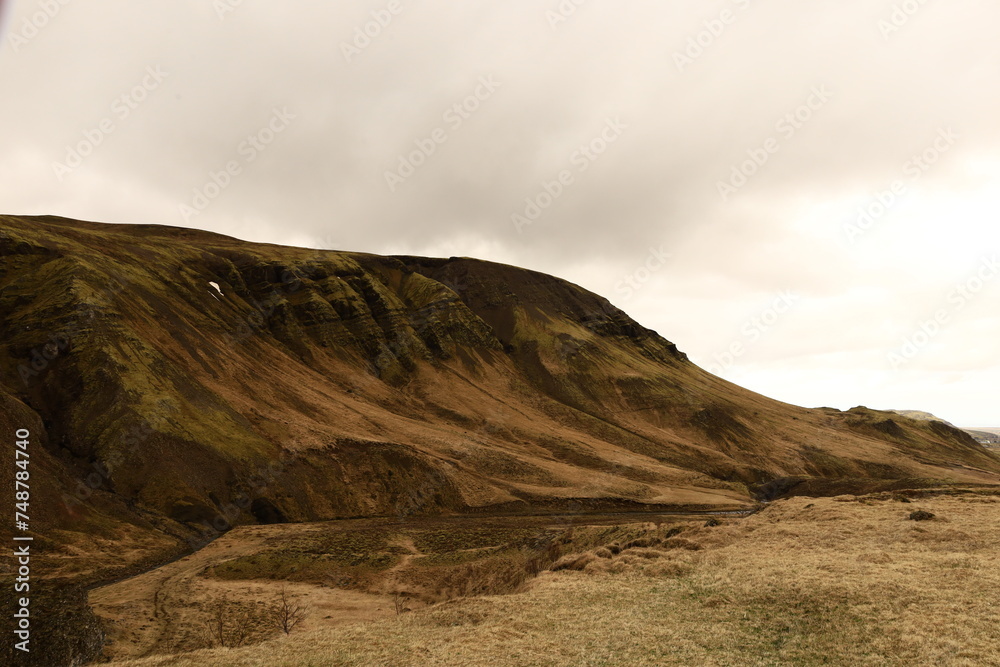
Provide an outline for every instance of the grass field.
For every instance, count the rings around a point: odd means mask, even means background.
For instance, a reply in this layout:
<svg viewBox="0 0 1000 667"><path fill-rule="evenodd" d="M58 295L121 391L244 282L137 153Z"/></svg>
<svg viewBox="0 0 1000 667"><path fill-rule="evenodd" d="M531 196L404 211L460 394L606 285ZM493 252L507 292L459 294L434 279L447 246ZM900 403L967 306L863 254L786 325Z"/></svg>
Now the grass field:
<svg viewBox="0 0 1000 667"><path fill-rule="evenodd" d="M565 556L519 594L454 600L390 619L289 636L254 647L158 657L119 665L236 665L253 666L566 665L1000 665L1000 497L981 492L937 494L915 491L906 503L900 495L781 500L749 518L711 527L697 526L671 538L667 523L573 529L569 544L580 548L578 556ZM918 509L934 513L934 519L914 522L907 517Z"/></svg>

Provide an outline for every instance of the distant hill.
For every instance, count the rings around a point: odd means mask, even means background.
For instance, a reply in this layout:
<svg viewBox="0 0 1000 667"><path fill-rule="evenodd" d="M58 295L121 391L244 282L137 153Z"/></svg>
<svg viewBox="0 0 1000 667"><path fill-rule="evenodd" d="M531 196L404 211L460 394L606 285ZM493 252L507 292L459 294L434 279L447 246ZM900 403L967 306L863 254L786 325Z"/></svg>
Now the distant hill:
<svg viewBox="0 0 1000 667"><path fill-rule="evenodd" d="M902 415L920 421L937 421L954 426L953 424L930 413L924 411L912 410L888 410L890 412Z"/></svg>
<svg viewBox="0 0 1000 667"><path fill-rule="evenodd" d="M980 444L995 445L1000 445L1000 428L985 427L972 429L966 428L962 429L976 439ZM954 425L928 412L913 410L889 410L891 412L917 420L922 421L937 421L954 426Z"/></svg>

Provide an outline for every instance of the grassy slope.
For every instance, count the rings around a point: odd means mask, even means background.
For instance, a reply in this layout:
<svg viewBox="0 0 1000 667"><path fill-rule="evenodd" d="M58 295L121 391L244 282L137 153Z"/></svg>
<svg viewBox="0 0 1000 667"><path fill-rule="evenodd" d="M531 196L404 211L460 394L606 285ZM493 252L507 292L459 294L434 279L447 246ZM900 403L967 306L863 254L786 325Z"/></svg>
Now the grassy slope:
<svg viewBox="0 0 1000 667"><path fill-rule="evenodd" d="M389 620L292 636L247 649L211 651L118 664L129 667L224 665L243 666L358 665L373 666L574 665L975 665L1000 664L1000 615L994 594L1000 587L1000 538L994 528L1000 520L1000 498L976 494L917 497L909 505L887 494L867 498L796 498L780 501L749 519L684 533L700 550L631 549L612 559L597 558L584 570L544 574L526 594L455 601ZM905 520L917 507L937 514L935 520L919 522ZM651 535L656 529L635 526L632 533Z"/></svg>
<svg viewBox="0 0 1000 667"><path fill-rule="evenodd" d="M114 543L132 530L156 532L165 552L178 547L187 532L245 496L257 502L258 518L308 520L378 514L405 514L490 507L561 507L580 499L692 505L737 505L748 501L748 486L778 477L998 479L1000 461L953 428L872 411L808 410L775 402L709 375L689 362L673 346L600 298L567 282L525 270L468 259L389 258L246 243L206 232L165 227L88 223L52 218L0 217L0 365L5 393L36 416L39 444L49 456L48 486L54 498L73 490L99 466L98 487L80 504L49 499L40 528L56 544L86 548L84 536L97 532ZM66 342L40 370L21 381L26 364L53 339ZM54 567L73 562L68 551L55 554ZM223 297L213 296L209 281L222 285ZM80 539L56 531L75 528ZM254 521L246 511L232 521Z"/></svg>

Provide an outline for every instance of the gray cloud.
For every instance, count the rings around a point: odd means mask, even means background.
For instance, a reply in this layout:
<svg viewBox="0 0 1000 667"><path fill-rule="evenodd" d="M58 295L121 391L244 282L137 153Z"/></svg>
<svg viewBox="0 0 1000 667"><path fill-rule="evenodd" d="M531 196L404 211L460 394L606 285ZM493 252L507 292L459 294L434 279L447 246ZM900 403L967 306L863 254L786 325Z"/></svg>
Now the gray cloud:
<svg viewBox="0 0 1000 667"><path fill-rule="evenodd" d="M997 349L996 282L991 282L903 367L893 370L886 359L1000 244L1000 133L996 79L1000 58L993 34L1000 10L971 0L942 3L852 0L825 7L783 0L621 4L588 0L562 21L552 19L565 2L449 3L430 1L316 3L158 2L16 2L7 16L0 75L5 97L0 157L3 211L195 226L254 240L370 251L479 256L555 273L601 293L708 365L777 294L790 289L801 297L795 308L753 342L723 375L792 403L924 408L968 425L996 425ZM858 236L845 229L897 180L906 191ZM531 224L518 230L510 216L523 213L566 170L573 178ZM953 145L914 179L911 159L932 148L942 127L958 134ZM430 139L434 151L392 192L385 176ZM580 147L597 141L610 118L626 126L594 161L580 162ZM768 159L723 201L718 186L763 150ZM652 249L663 247L672 258L647 276L643 268ZM73 170L55 173L73 145L89 152ZM496 89L451 114L481 87L482 76L499 82ZM280 132L266 133L276 108L294 116ZM198 214L182 214L197 198L216 193ZM168 73L153 87L143 84L150 66ZM103 120L114 128L87 151ZM234 161L238 174L220 177Z"/></svg>

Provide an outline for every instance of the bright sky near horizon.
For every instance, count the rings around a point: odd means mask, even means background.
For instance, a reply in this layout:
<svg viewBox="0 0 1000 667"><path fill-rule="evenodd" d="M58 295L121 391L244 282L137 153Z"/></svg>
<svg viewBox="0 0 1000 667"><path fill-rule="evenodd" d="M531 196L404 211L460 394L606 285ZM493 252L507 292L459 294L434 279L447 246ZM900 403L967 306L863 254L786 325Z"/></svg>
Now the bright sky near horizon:
<svg viewBox="0 0 1000 667"><path fill-rule="evenodd" d="M599 293L675 343L698 364L749 389L798 405L926 410L962 426L1000 426L1000 167L999 6L972 1L851 0L835 3L741 0L700 1L518 0L495 4L400 0L285 3L34 0L0 4L1 52L0 212L198 227L251 240L321 248L492 259L561 276Z"/></svg>

